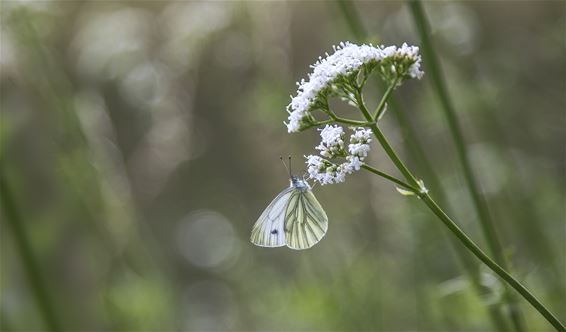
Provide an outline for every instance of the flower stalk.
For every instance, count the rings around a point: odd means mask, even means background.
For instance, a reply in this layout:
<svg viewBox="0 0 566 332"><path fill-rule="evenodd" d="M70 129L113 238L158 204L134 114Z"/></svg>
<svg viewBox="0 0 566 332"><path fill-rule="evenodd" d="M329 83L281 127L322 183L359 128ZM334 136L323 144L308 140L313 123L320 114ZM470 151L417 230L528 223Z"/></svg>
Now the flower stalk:
<svg viewBox="0 0 566 332"><path fill-rule="evenodd" d="M552 325L559 331L566 331L566 327L525 287L485 253L472 239L468 237L465 233L438 205L431 197L427 191L419 190L416 194L427 206L462 243L468 250L509 285L513 288L524 298ZM412 185L421 188L422 186L413 174L408 169L401 160L379 128L376 124L370 128L387 154L398 169ZM362 103L360 109L365 118L369 115L366 108ZM360 100L363 101L360 95Z"/></svg>
<svg viewBox="0 0 566 332"><path fill-rule="evenodd" d="M397 80L395 80L387 89L384 94L374 113L373 117L372 115L373 122L377 122L381 117L386 109L387 101L388 100L390 95L393 91L398 83L397 84Z"/></svg>
<svg viewBox="0 0 566 332"><path fill-rule="evenodd" d="M361 167L366 170L377 175L386 179L410 191L415 194L418 194L419 190L416 188L397 178L383 172L373 167L366 164L363 164Z"/></svg>
<svg viewBox="0 0 566 332"><path fill-rule="evenodd" d="M427 192L417 191L416 194L427 206L443 223L460 241L468 250L509 285L513 288L539 312L558 331L566 331L566 327L549 310L525 287L492 259L470 238L465 233L438 205ZM385 143L382 146L388 153L395 165L403 165L403 163L389 144L376 125L374 132L380 143ZM398 184L399 183L372 170L364 167L366 170L383 177ZM416 179L409 171L408 175L410 179ZM398 167L399 171L403 172L402 169Z"/></svg>
<svg viewBox="0 0 566 332"><path fill-rule="evenodd" d="M362 168L408 189L407 193L417 195L467 249L521 295L555 327L560 331L566 331L566 329L550 311L520 283L479 248L448 216L429 195L423 181L414 176L399 157L379 127L377 122L384 110L393 90L406 79L422 77L423 73L420 69L421 59L417 47L404 44L398 48L394 46L390 47L341 43L339 47L334 47L335 53L319 60L313 67L313 73L309 75L309 80L301 80L297 94L288 106L289 122L286 124L289 132L298 132L322 123L327 124L320 132L322 141L316 148L321 154L307 156L308 173L311 178L323 184L344 182L346 176ZM357 106L366 121L363 127L351 128L354 132L350 137L349 145L345 144L346 135L342 127L335 125L327 125L328 121L360 123L359 121L339 118L328 108L328 97L339 96ZM363 163L369 152L373 134L397 169L402 173L407 183ZM369 112L363 99L363 85L373 70L377 71L388 86L386 92L380 101L374 116ZM329 116L328 120L317 123L311 113L320 109ZM346 159L344 163L338 163L340 159Z"/></svg>

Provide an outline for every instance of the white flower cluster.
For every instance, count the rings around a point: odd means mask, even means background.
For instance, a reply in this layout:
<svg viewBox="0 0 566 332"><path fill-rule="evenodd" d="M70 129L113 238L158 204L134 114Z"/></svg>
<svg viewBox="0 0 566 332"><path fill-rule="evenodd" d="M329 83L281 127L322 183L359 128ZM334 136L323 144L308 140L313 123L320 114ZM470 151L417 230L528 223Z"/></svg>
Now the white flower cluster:
<svg viewBox="0 0 566 332"><path fill-rule="evenodd" d="M327 158L333 158L338 156L342 156L345 154L344 145L344 138L345 134L343 128L337 125L333 126L327 125L323 130L322 128L320 135L322 139L320 144L315 148L320 151L320 155Z"/></svg>
<svg viewBox="0 0 566 332"><path fill-rule="evenodd" d="M307 156L307 170L311 179L314 179L323 185L328 184L344 182L347 175L359 170L370 149L369 143L371 142L371 130L363 128L353 128L354 132L350 137L350 143L346 151L344 140L345 135L342 127L338 126L331 126L327 125L321 132L322 141L316 148L322 156L312 155ZM340 164L337 164L329 160L337 157L345 157L346 161Z"/></svg>
<svg viewBox="0 0 566 332"><path fill-rule="evenodd" d="M404 44L400 47L392 46L386 47L382 46L376 47L370 44L358 45L343 41L338 47L333 46L334 52L331 56L326 53L326 58L321 58L312 66L313 70L308 79L297 82L298 87L297 94L291 101L287 108L289 115L287 126L289 132L297 132L308 127L314 123L314 118L309 112L325 104L327 96L339 88L337 83L351 75L357 75L363 67L368 73L378 65L386 65L387 69L381 68L382 75L387 79L393 73L401 78L421 78L423 74L420 68L421 59L418 47Z"/></svg>
<svg viewBox="0 0 566 332"><path fill-rule="evenodd" d="M354 132L351 136L350 141L348 148L349 153L353 156L355 156L363 160L363 159L367 157L370 147L368 143L371 142L371 135L372 133L370 129L356 128Z"/></svg>

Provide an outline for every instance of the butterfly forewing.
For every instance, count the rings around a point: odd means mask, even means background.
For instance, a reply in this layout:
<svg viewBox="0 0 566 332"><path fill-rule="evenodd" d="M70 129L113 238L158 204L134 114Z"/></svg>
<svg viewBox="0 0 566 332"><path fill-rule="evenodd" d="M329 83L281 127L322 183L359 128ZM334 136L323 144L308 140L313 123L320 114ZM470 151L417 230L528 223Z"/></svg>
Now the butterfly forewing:
<svg viewBox="0 0 566 332"><path fill-rule="evenodd" d="M269 205L264 211L253 226L251 234L251 242L258 246L269 247L278 247L286 245L284 228L285 218L285 212L288 206L289 200L292 194L294 188L290 187L281 192Z"/></svg>
<svg viewBox="0 0 566 332"><path fill-rule="evenodd" d="M328 228L328 217L310 189L303 191L293 188L290 195L285 213L284 224L286 244L289 248L296 249L306 249L311 247L322 239Z"/></svg>

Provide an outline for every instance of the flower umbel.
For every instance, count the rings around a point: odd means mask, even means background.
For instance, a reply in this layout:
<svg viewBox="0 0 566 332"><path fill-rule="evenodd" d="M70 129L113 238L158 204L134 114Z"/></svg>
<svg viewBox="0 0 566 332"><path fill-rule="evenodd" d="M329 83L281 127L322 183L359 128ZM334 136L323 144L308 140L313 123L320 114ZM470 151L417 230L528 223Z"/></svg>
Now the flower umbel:
<svg viewBox="0 0 566 332"><path fill-rule="evenodd" d="M393 89L409 78L420 78L424 74L420 69L421 58L417 47L404 44L400 47L388 46L358 45L343 41L338 47L334 46L334 53L318 60L312 67L313 71L309 75L308 80L302 80L298 85L297 95L293 97L287 108L289 115L287 126L289 132L296 132L327 123L320 131L321 141L315 148L319 151L319 155L310 155L306 157L309 177L323 184L344 182L347 175L359 170L364 165L363 160L368 156L372 134L372 130L361 126L369 126L378 121L385 111L387 98ZM329 109L328 97L337 96L357 108L363 107L362 89L372 71L377 68L379 74L389 87L373 119L366 118L368 122L341 118ZM338 125L327 125L333 122L355 125L347 145L344 129ZM330 118L319 122L312 113L318 109Z"/></svg>
<svg viewBox="0 0 566 332"><path fill-rule="evenodd" d="M337 96L355 105L352 92L363 84L374 68L379 67L382 78L388 83L395 82L398 86L403 79L414 78L421 78L423 73L420 69L421 58L418 52L418 47L404 44L400 47L392 46L386 47L382 46L376 47L370 44L358 45L343 41L338 47L334 46L334 54L321 58L312 66L313 70L309 75L308 80L304 79L297 83L298 87L297 94L291 101L287 108L289 115L286 125L289 132L298 132L316 125L316 121L311 112L317 110L328 111L328 96Z"/></svg>
<svg viewBox="0 0 566 332"><path fill-rule="evenodd" d="M322 156L312 155L307 156L307 170L310 178L322 184L328 184L344 182L347 175L359 170L370 149L369 143L371 142L371 130L363 128L352 128L354 132L350 137L348 148L346 151L344 140L345 134L342 127L337 125L333 126L327 125L321 132L321 142L316 148ZM337 163L330 160L341 157L346 160L341 163Z"/></svg>

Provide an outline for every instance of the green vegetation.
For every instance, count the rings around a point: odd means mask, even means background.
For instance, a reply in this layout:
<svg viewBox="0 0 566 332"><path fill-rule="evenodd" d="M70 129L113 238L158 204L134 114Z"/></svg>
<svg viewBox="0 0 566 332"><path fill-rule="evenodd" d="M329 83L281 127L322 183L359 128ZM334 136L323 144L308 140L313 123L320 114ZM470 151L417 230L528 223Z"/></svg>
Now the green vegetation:
<svg viewBox="0 0 566 332"><path fill-rule="evenodd" d="M565 151L564 84L566 77L563 3L557 2L166 2L3 1L0 5L0 224L1 230L0 327L2 331L292 330L451 331L553 331L566 321ZM332 51L332 45L344 41L390 45L406 43L421 46L423 80L408 80L400 89L386 89L376 75L368 78L364 92L365 119L353 108L331 97L332 120L355 119L364 124L385 111L371 149L365 169L387 179L363 171L348 176L347 182L313 188L329 219L329 231L321 242L306 251L259 248L248 242L252 225L274 195L289 183L278 156L292 154L294 174L306 172L302 156L311 154L319 136L315 129L289 136L286 126L288 97L319 56ZM437 218L458 234L451 219L491 258L490 269L475 259ZM431 195L399 196L394 186L419 191L414 175L422 177ZM459 236L473 252L473 246L461 232ZM389 97L387 108L379 102L384 94Z"/></svg>

